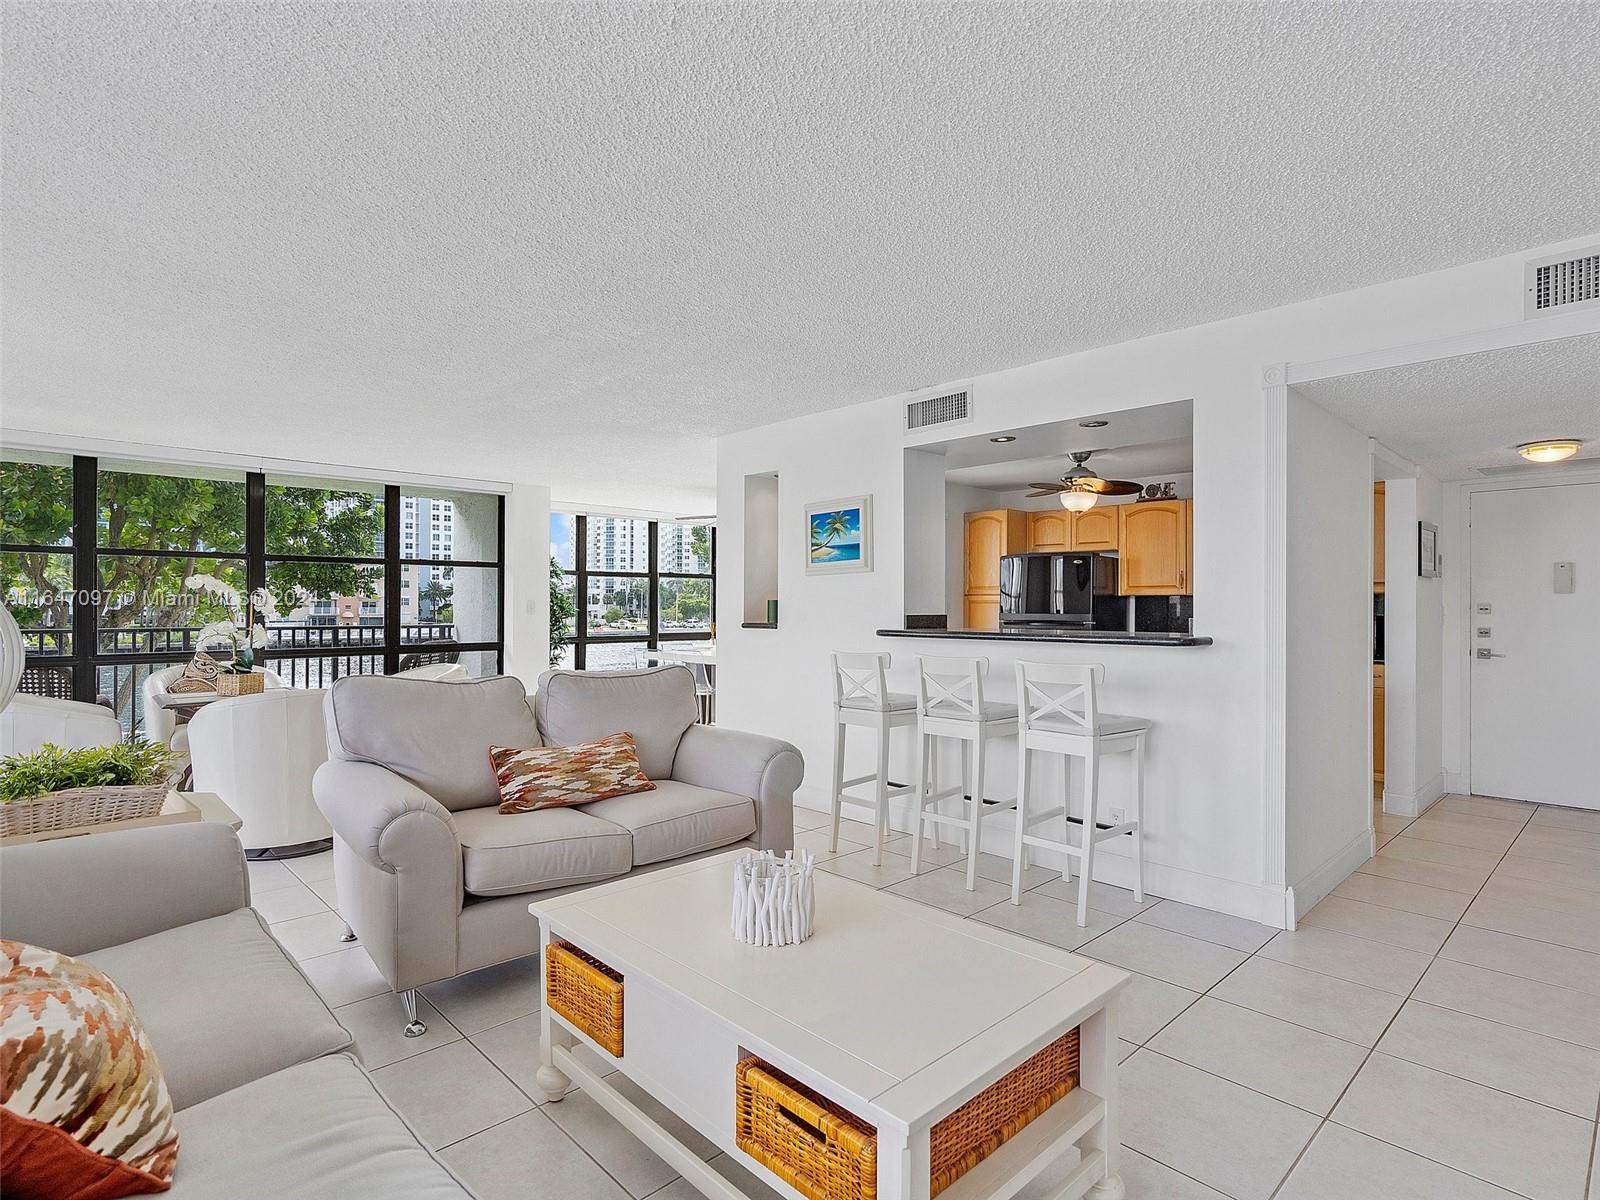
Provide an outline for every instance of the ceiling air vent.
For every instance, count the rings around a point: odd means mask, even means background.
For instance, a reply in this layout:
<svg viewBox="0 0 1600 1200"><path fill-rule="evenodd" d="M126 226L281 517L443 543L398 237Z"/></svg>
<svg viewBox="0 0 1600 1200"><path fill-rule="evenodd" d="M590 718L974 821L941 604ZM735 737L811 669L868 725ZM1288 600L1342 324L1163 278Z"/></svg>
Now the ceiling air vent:
<svg viewBox="0 0 1600 1200"><path fill-rule="evenodd" d="M970 401L970 388L955 390L910 401L906 404L906 431L913 432L932 427L966 421L971 418Z"/></svg>
<svg viewBox="0 0 1600 1200"><path fill-rule="evenodd" d="M1575 311L1600 305L1600 245L1573 253L1533 260L1526 265L1525 295L1525 319L1550 313Z"/></svg>

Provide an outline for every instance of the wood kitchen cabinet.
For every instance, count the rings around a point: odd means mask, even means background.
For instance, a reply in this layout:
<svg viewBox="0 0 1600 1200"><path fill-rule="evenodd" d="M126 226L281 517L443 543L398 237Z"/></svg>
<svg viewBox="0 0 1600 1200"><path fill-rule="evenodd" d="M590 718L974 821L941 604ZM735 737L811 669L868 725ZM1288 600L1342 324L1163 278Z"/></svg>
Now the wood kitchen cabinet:
<svg viewBox="0 0 1600 1200"><path fill-rule="evenodd" d="M1372 716L1373 770L1375 789L1380 788L1384 781L1385 751L1385 668L1383 664L1374 664L1372 669L1373 689Z"/></svg>
<svg viewBox="0 0 1600 1200"><path fill-rule="evenodd" d="M1072 541L1072 515L1067 509L1055 509L1028 513L1028 547L1030 551L1046 552L1053 551L1067 551L1074 548Z"/></svg>
<svg viewBox="0 0 1600 1200"><path fill-rule="evenodd" d="M965 627L977 629L999 629L999 612L1000 560L1002 556L1026 552L1029 545L1029 514L1019 510L1000 509L965 513Z"/></svg>
<svg viewBox="0 0 1600 1200"><path fill-rule="evenodd" d="M1386 546L1385 528L1386 514L1386 486L1384 482L1377 482L1374 487L1373 569L1374 591L1380 593L1385 591L1385 568Z"/></svg>
<svg viewBox="0 0 1600 1200"><path fill-rule="evenodd" d="M1086 511L1073 514L1072 551L1118 551L1120 547L1120 522L1118 511L1121 506L1097 506Z"/></svg>
<svg viewBox="0 0 1600 1200"><path fill-rule="evenodd" d="M1192 564L1190 543L1192 500L1173 500L1131 503L1117 506L1120 562L1119 591L1121 595L1159 595L1192 594Z"/></svg>

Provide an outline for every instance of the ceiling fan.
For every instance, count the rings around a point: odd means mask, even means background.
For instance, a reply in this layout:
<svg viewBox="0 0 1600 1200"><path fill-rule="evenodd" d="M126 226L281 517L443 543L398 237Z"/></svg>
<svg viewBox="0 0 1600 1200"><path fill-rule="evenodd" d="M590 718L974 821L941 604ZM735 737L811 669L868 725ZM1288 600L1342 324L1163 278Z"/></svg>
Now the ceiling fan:
<svg viewBox="0 0 1600 1200"><path fill-rule="evenodd" d="M1033 483L1029 485L1034 490L1028 494L1030 498L1052 495L1058 495L1063 506L1072 511L1085 511L1094 506L1101 495L1132 495L1141 492L1141 485L1133 481L1104 479L1085 463L1095 451L1081 451L1068 454L1075 465L1055 483Z"/></svg>

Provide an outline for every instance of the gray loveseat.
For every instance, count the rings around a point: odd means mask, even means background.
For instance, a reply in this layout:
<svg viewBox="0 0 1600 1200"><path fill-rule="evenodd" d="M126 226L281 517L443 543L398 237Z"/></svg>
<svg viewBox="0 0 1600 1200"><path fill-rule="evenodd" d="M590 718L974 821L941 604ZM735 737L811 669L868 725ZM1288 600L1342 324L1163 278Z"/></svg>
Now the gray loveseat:
<svg viewBox="0 0 1600 1200"><path fill-rule="evenodd" d="M740 844L779 850L793 847L792 799L804 772L798 749L776 739L696 723L698 708L692 672L675 666L623 672L546 671L531 706L520 681L507 676L457 684L382 677L353 677L336 682L325 701L330 758L314 776L314 797L333 828L335 879L340 913L406 1007L408 1037L426 1032L417 1016L415 988L538 951L538 926L527 910L530 894L578 887ZM643 769L656 789L585 805L502 815L489 746L572 745L624 731L634 735Z"/></svg>
<svg viewBox="0 0 1600 1200"><path fill-rule="evenodd" d="M127 992L154 1047L174 1105L180 1144L170 1200L392 1200L461 1200L471 1194L423 1145L348 1052L353 1041L251 907L243 848L226 824L193 823L11 846L0 850L0 936L83 958L101 969Z"/></svg>

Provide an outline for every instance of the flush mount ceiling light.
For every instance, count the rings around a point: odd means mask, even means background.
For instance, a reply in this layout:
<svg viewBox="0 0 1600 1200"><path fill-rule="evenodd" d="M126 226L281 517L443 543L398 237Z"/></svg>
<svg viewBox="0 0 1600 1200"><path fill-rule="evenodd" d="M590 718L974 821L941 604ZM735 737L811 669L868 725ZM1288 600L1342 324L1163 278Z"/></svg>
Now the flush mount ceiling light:
<svg viewBox="0 0 1600 1200"><path fill-rule="evenodd" d="M1108 425L1108 420L1087 420L1079 422L1080 427L1092 429L1095 428L1102 428Z"/></svg>
<svg viewBox="0 0 1600 1200"><path fill-rule="evenodd" d="M1003 435L1001 436L994 436L989 439L992 443L1001 444L1011 443L1017 440L1016 436L1012 435Z"/></svg>
<svg viewBox="0 0 1600 1200"><path fill-rule="evenodd" d="M1577 439L1564 438L1566 439L1548 439L1521 444L1516 448L1520 456L1531 462L1545 464L1563 461L1576 455L1584 443Z"/></svg>

